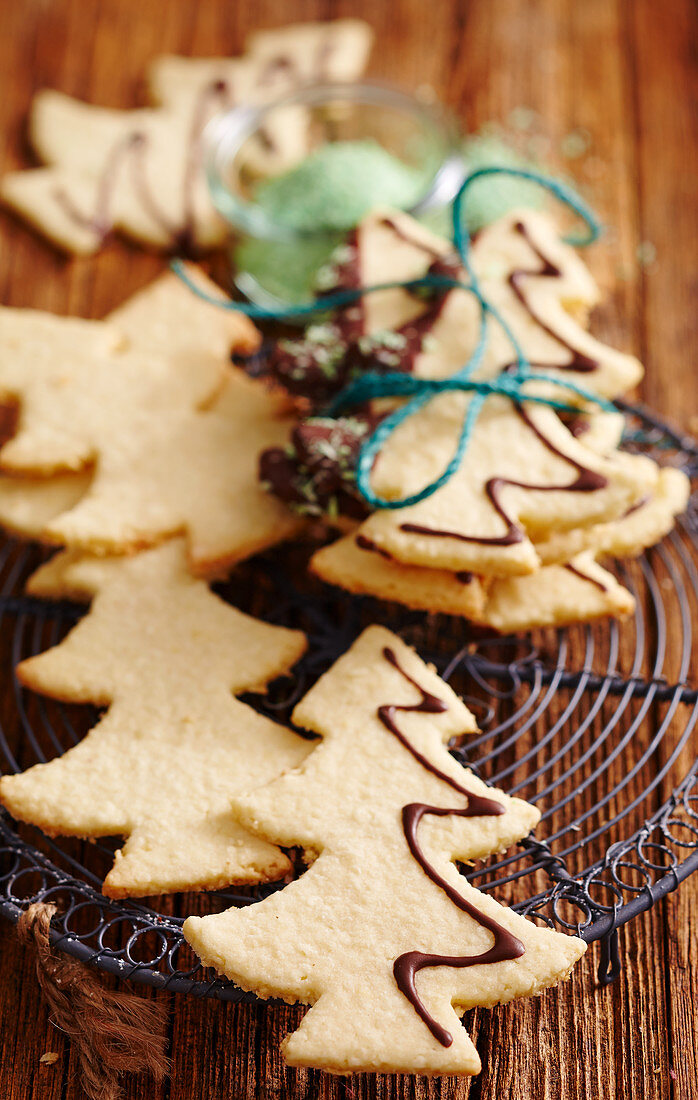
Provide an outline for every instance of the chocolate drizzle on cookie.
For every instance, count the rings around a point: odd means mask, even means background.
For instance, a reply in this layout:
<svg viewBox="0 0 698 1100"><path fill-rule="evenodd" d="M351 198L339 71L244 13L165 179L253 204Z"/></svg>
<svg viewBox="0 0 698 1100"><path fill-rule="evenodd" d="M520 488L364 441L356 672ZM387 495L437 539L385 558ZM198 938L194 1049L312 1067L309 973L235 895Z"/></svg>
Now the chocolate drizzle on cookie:
<svg viewBox="0 0 698 1100"><path fill-rule="evenodd" d="M420 845L418 835L419 824L424 816L457 816L465 818L479 816L498 816L506 812L501 802L476 794L442 771L414 747L396 723L397 712L442 713L448 709L446 703L425 689L401 667L393 650L385 646L381 654L420 695L420 702L410 705L386 704L378 707L378 716L381 722L425 769L468 799L465 807L447 808L418 803L406 804L402 810L403 831L411 854L427 875L461 911L466 913L494 937L491 948L478 955L457 956L411 951L403 954L396 959L393 970L397 986L440 1044L445 1047L452 1045L453 1037L428 1011L416 989L416 974L423 969L438 966L461 968L515 959L523 955L525 948L519 939L464 898L435 868Z"/></svg>
<svg viewBox="0 0 698 1100"><path fill-rule="evenodd" d="M265 63L256 80L257 86L265 91L267 97L274 92L274 84L280 81L282 90L288 87L289 83L294 86L299 86L307 81L318 82L329 79L326 70L326 63L333 50L333 45L329 37L325 35L313 60L312 72L307 76L298 70L296 58L281 52L270 57ZM277 145L267 125L261 125L255 135L267 153L275 153Z"/></svg>
<svg viewBox="0 0 698 1100"><path fill-rule="evenodd" d="M471 571L463 570L455 573L455 576L458 581L464 585L471 584L474 578L474 574Z"/></svg>
<svg viewBox="0 0 698 1100"><path fill-rule="evenodd" d="M426 302L424 311L397 328L394 333L402 337L402 342L391 349L391 358L381 356L371 349L355 365L360 371L386 369L411 373L414 369L415 361L423 349L424 342L439 318L452 288L422 286L412 291L406 286L407 292L416 294ZM457 281L462 277L461 262L456 254L445 254L411 234L390 216L382 218L380 224L389 229L401 240L422 252L432 259L425 273L427 277L442 278L450 282ZM384 337L389 334L377 334Z"/></svg>
<svg viewBox="0 0 698 1100"><path fill-rule="evenodd" d="M363 550L375 553L389 561L395 561L393 555L362 534L355 535L355 542L358 547Z"/></svg>
<svg viewBox="0 0 698 1100"><path fill-rule="evenodd" d="M646 494L642 496L623 513L621 519L625 519L637 512L650 502L652 498L652 494Z"/></svg>
<svg viewBox="0 0 698 1100"><path fill-rule="evenodd" d="M588 417L583 414L569 414L559 413L561 419L574 438L581 438L590 431L591 425Z"/></svg>
<svg viewBox="0 0 698 1100"><path fill-rule="evenodd" d="M389 561L401 565L404 563L398 563L392 554L387 550L380 546L363 534L360 533L355 536L355 543L360 549L374 553ZM453 573L453 577L463 585L468 585L472 583L474 579L474 573L464 570Z"/></svg>
<svg viewBox="0 0 698 1100"><path fill-rule="evenodd" d="M530 363L532 367L551 368L582 373L590 373L599 369L599 361L581 352L571 344L552 328L545 321L531 306L523 290L522 284L529 278L560 278L562 273L559 267L548 258L534 241L525 224L519 220L513 227L516 232L521 235L540 262L541 266L535 269L517 269L511 272L508 278L509 285L523 307L540 328L570 352L571 359L563 363Z"/></svg>
<svg viewBox="0 0 698 1100"><path fill-rule="evenodd" d="M331 79L331 74L328 68L328 62L335 48L334 42L331 34L325 34L321 38L313 56L311 70L308 74L298 70L296 59L290 55L281 52L270 57L256 80L259 87L267 87L272 84L278 75L292 79L299 83L306 82L319 82Z"/></svg>
<svg viewBox="0 0 698 1100"><path fill-rule="evenodd" d="M411 373L427 338L442 311L449 292L449 288L427 287L414 291L424 298L424 311L394 329L366 334L366 308L362 297L338 311L326 323L311 325L299 340L279 339L273 348L268 361L268 373L294 395L305 399L315 408L322 408L350 382L369 371L380 373L400 372ZM333 253L328 263L318 273L318 299L349 290L358 290L362 287L358 231L354 229ZM414 239L387 216L381 222L397 235L428 254L433 259L426 274L452 280L459 278L460 267L457 257L443 256L418 239Z"/></svg>
<svg viewBox="0 0 698 1100"><path fill-rule="evenodd" d="M269 372L290 392L309 401L313 407L322 407L355 379L370 371L378 373L413 372L416 360L443 309L451 289L416 287L414 293L428 296L424 311L393 331L365 334L365 307L361 298L336 314L324 326L311 326L304 339L295 342L279 341L269 361ZM401 524L401 531L489 546L509 547L524 540L524 531L507 513L500 497L504 486L543 491L591 492L606 486L607 480L557 449L518 403L517 412L548 450L569 462L579 474L569 485L540 485L493 476L483 489L506 528L501 536L477 536L409 523ZM530 367L587 373L597 369L600 362L582 353L555 331L530 307L522 286L527 278L561 278L562 272L537 245L524 222L518 221L511 228L523 237L539 261L540 267L514 269L507 278L511 289L533 320L571 354L569 361L561 363L531 362ZM322 293L327 294L361 287L358 236L355 230L324 271ZM458 256L441 253L388 215L380 221L398 237L423 252L432 260L426 274L457 280L463 276ZM589 422L581 414L569 421L572 436L582 435ZM271 477L271 490L287 500L283 485L278 489ZM513 369L514 363L502 368L503 372Z"/></svg>
<svg viewBox="0 0 698 1100"><path fill-rule="evenodd" d="M217 78L202 88L194 102L188 139L184 156L182 191L182 220L176 224L164 213L147 173L147 154L151 144L150 137L136 127L116 143L108 153L97 181L95 206L92 214L86 214L78 208L66 190L59 186L53 192L54 199L74 224L93 232L102 243L113 229L115 217L115 192L119 176L128 173L134 191L143 210L166 235L168 245L172 250L188 254L196 254L196 223L194 205L196 179L201 167L201 140L204 127L215 109L226 110L234 106L235 100L229 79ZM300 71L296 58L281 51L265 61L256 79L256 86L269 97L275 83L281 82L282 88L299 87L308 80L320 81L329 79L328 63L335 49L332 33L322 35L312 57L310 72ZM258 137L268 152L274 152L275 143L267 128L261 127Z"/></svg>
<svg viewBox="0 0 698 1100"><path fill-rule="evenodd" d="M601 591L605 593L608 592L608 586L602 581L585 573L573 564L568 562L563 566L566 570L580 579L596 587Z"/></svg>
<svg viewBox="0 0 698 1100"><path fill-rule="evenodd" d="M524 537L523 528L509 516L500 500L501 490L506 486L539 491L591 492L607 487L607 479L562 451L539 429L523 406L515 403L514 408L523 421L549 451L569 463L577 472L577 477L571 482L566 484L542 485L494 476L485 483L485 492L495 510L505 523L506 529L502 536L477 536L410 523L402 523L399 528L405 532L443 538L451 538L464 542L490 546L509 546L522 542Z"/></svg>
<svg viewBox="0 0 698 1100"><path fill-rule="evenodd" d="M59 187L54 190L54 198L74 223L95 233L102 243L113 229L115 216L114 205L119 176L128 173L134 191L143 209L166 235L171 250L190 254L196 251L194 198L196 177L201 165L201 135L207 120L217 106L222 109L232 106L232 94L227 81L217 79L203 88L194 104L185 155L182 188L182 219L178 226L174 224L162 209L147 174L147 153L152 144L148 134L136 129L122 138L108 154L98 180L95 207L92 216L80 212L64 188Z"/></svg>

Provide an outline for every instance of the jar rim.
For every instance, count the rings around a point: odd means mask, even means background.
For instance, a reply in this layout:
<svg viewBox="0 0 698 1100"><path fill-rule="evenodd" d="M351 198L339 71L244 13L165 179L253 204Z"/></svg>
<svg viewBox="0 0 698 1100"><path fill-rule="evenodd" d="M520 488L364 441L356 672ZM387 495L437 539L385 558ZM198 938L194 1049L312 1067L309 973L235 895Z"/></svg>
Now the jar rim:
<svg viewBox="0 0 698 1100"><path fill-rule="evenodd" d="M442 104L427 103L393 85L376 81L328 82L306 84L278 98L254 105L243 104L213 118L206 127L203 134L204 166L210 194L215 207L228 223L257 238L293 241L326 235L329 230L301 230L276 221L258 204L235 193L225 181L224 170L233 160L246 141L264 126L264 120L273 112L288 106L319 106L328 101L346 100L355 103L393 108L418 117L433 140L437 151L437 167L425 184L424 192L407 212L415 213L429 206L431 197L437 194L441 200L445 189L455 192L457 185L449 186L449 179L454 177L457 127L454 119Z"/></svg>

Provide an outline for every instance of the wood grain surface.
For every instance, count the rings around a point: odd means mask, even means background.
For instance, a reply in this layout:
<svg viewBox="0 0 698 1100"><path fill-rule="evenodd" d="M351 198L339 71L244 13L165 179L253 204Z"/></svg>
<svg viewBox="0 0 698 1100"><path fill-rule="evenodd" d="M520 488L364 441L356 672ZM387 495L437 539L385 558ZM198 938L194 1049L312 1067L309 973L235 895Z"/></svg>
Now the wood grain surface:
<svg viewBox="0 0 698 1100"><path fill-rule="evenodd" d="M159 51L199 55L240 52L248 30L300 20L360 14L378 33L371 73L410 86L431 85L471 129L488 120L506 120L522 104L535 110L554 157L564 135L579 127L588 132L592 147L581 163L564 163L586 188L613 231L591 257L592 266L609 293L594 322L598 334L642 357L648 368L642 397L685 428L698 416L696 295L698 135L697 90L698 9L691 0L344 0L29 0L0 0L0 171L28 163L23 121L33 91L48 85L99 104L128 107L139 101L141 76L148 60ZM621 932L623 973L613 988L601 989L594 980L599 949L591 948L569 983L539 999L467 1017L483 1061L483 1073L472 1081L370 1076L342 1079L286 1068L278 1050L281 1038L300 1019L301 1009L233 1006L181 996L171 998L171 1077L160 1089L143 1077L124 1080L125 1100L249 1100L254 1097L340 1100L467 1100L694 1099L698 1094L695 1005L698 1000L698 881L690 882ZM5 304L99 317L161 270L162 260L117 242L93 259L66 261L4 213L0 218L0 293ZM42 1007L29 958L16 943L13 928L0 922L0 1100L79 1100L74 1055ZM39 1064L47 1050L59 1054L54 1065Z"/></svg>

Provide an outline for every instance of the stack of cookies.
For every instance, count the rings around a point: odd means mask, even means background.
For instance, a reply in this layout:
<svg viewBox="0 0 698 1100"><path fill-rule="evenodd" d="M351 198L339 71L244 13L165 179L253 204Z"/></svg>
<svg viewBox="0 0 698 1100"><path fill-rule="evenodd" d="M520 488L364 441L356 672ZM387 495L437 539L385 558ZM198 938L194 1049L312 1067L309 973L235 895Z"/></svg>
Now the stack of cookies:
<svg viewBox="0 0 698 1100"><path fill-rule="evenodd" d="M18 408L16 433L0 448L0 523L15 533L97 554L123 554L148 547L176 534L186 534L191 571L209 576L293 533L300 524L279 501L261 491L255 474L259 449L281 442L289 430L288 401L272 394L230 364L231 352L250 352L257 346L258 333L245 317L213 307L196 297L172 274L165 274L100 322L69 318L23 309L0 308L0 396Z"/></svg>
<svg viewBox="0 0 698 1100"><path fill-rule="evenodd" d="M487 786L447 752L449 740L478 732L472 715L455 693L398 638L380 626L370 627L296 707L294 722L320 736L312 743L236 698L289 671L308 645L303 633L256 621L212 593L208 581L248 554L291 535L301 520L257 482L257 454L284 441L290 429L288 402L230 365L230 353L253 351L259 337L246 319L203 302L167 274L100 322L66 319L27 310L0 309L0 392L17 405L17 432L1 447L0 519L18 533L67 545L27 582L32 596L90 602L90 610L58 645L21 663L15 672L24 686L58 700L102 706L106 710L82 741L54 760L0 779L0 800L12 815L53 835L124 838L102 888L114 899L279 880L293 871L286 849L300 846L310 867L306 874L256 906L186 921L185 934L204 962L258 993L313 1005L300 1028L283 1045L288 1062L340 1072L476 1073L480 1057L459 1020L465 1009L534 994L565 978L586 949L581 939L538 927L465 883L454 862L485 858L526 836L540 818L536 808Z"/></svg>
<svg viewBox="0 0 698 1100"><path fill-rule="evenodd" d="M17 406L17 431L0 449L0 520L15 532L66 546L30 579L27 590L37 597L90 602L89 612L59 645L21 663L15 671L23 685L53 698L107 708L86 737L60 757L0 780L0 799L14 817L54 835L123 837L102 889L115 898L278 880L292 872L286 849L300 846L310 866L306 874L256 906L186 921L185 934L204 962L258 993L313 1005L300 1028L283 1045L288 1062L340 1072L476 1073L481 1061L459 1018L467 1008L534 994L566 977L586 948L580 939L538 927L465 883L454 862L485 858L526 836L540 818L536 808L487 786L447 752L449 741L478 732L472 715L453 691L394 634L371 626L295 708L294 723L320 737L312 743L236 699L290 670L308 644L303 633L255 621L213 594L208 582L247 555L292 535L304 521L257 481L258 454L282 453L289 433L308 429L294 423L289 395L277 395L230 364L230 354L254 351L259 337L247 319L202 301L167 274L101 321L66 319L27 310L0 309L0 394ZM493 448L486 435L506 422L515 454L538 441L537 476L553 485L542 500L558 497L568 431L547 406L513 413L493 400L479 427L484 439L470 453L483 462ZM601 482L579 496L590 523L632 506L655 467L601 447L575 462L576 475ZM411 569L471 593L488 588L483 573L464 576L432 564ZM384 490L410 491L409 462L384 463ZM377 535L366 520L350 542L379 566L393 559L367 546ZM497 550L519 564L538 554L527 539L507 538ZM429 453L418 439L403 455ZM431 415L449 417L435 402ZM505 514L494 491L496 517ZM600 420L588 430L603 437Z"/></svg>
<svg viewBox="0 0 698 1100"><path fill-rule="evenodd" d="M406 372L420 379L444 379L460 370L474 352L481 330L480 306L471 293L457 287L433 292L387 289L368 294L295 340L280 341L270 359L269 374L307 410L285 447L269 449L261 459L261 476L266 487L297 514L328 517L346 531L341 539L315 553L310 568L322 578L351 591L393 600L419 610L447 612L503 632L630 614L634 597L599 563L600 556L633 556L665 535L686 505L690 484L683 473L621 450L623 418L548 380L569 381L604 399L620 395L641 380L642 367L634 358L611 349L590 335L584 324L600 293L585 266L545 213L522 211L509 214L482 231L471 246L471 263L485 297L497 308L540 380L526 392L577 406L564 414L547 405L496 395L487 398L458 469L444 485L416 504L369 511L356 486L356 466L361 447L394 404L375 400L348 416L330 419L316 413L364 371ZM323 287L333 289L415 280L428 274L467 280L448 245L403 213L379 210L368 217L322 275ZM371 490L388 502L412 496L440 476L453 455L473 394L451 391L434 396L394 431L381 448L372 470ZM511 368L514 353L505 329L492 322L475 379L494 379Z"/></svg>

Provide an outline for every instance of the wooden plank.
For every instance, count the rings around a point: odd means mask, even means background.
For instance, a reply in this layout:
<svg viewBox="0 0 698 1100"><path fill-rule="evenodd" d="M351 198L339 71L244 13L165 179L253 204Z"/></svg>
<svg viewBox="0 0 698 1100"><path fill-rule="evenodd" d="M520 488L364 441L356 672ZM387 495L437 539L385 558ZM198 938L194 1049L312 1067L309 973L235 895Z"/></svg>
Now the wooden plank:
<svg viewBox="0 0 698 1100"><path fill-rule="evenodd" d="M698 238L698 200L693 180L698 127L696 113L698 78L689 53L698 33L698 15L694 4L681 0L671 6L671 18L663 18L656 6L646 0L626 4L628 36L635 65L638 138L638 187L641 198L641 235L656 251L656 260L643 270L643 329L648 367L645 391L649 402L662 410L684 428L698 429L698 392L695 379L695 353L698 337L698 320L695 309L695 261ZM698 937L695 915L698 898L698 883L693 878L665 903L664 922L666 965L665 978L669 1002L669 1033L666 1040L673 1095L679 1097L695 1093L698 1076L698 1052L696 1046L695 1006L698 1001L698 969L695 965ZM695 758L695 734L682 756L678 770L684 774ZM665 798L670 792L671 780L664 787ZM698 629L698 617L694 617L693 630Z"/></svg>
<svg viewBox="0 0 698 1100"><path fill-rule="evenodd" d="M1 983L0 1010L0 1081L7 1100L62 1100L62 1082L67 1078L70 1053L63 1035L51 1026L48 1011L38 994L34 966L28 952L21 950L16 940L14 927L4 920L0 924L0 957L3 963ZM42 1065L39 1060L44 1053L56 1052L59 1057L55 1065Z"/></svg>

